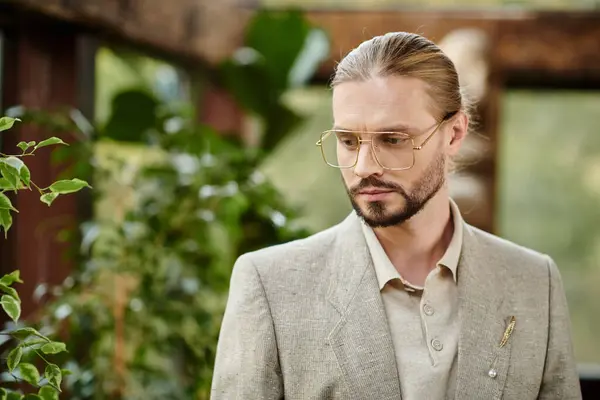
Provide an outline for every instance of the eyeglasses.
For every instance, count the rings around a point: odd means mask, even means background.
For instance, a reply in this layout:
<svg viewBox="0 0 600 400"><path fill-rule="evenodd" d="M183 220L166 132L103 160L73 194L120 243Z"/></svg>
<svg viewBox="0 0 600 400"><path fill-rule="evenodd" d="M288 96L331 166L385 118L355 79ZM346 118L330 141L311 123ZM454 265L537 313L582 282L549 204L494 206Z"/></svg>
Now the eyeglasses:
<svg viewBox="0 0 600 400"><path fill-rule="evenodd" d="M448 114L439 122L435 126L433 130L420 145L415 145L415 138L422 135L411 135L399 132L361 132L342 130L328 130L322 133L319 140L316 144L321 150L324 161L329 165L336 168L354 168L358 162L359 151L362 143L369 143L376 162L384 169L397 171L411 169L415 163L415 151L422 150L443 124L458 113L453 112ZM360 134L372 134L371 139L361 139Z"/></svg>

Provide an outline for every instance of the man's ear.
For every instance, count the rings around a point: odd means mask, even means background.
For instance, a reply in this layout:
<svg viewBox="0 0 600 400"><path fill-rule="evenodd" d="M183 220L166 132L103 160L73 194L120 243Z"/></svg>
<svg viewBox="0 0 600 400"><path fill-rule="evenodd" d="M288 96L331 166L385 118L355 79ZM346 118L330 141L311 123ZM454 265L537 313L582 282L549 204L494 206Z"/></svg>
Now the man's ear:
<svg viewBox="0 0 600 400"><path fill-rule="evenodd" d="M465 113L461 111L455 117L451 119L450 124L450 136L448 144L448 152L450 155L454 155L458 153L462 144L468 133L468 129L469 119Z"/></svg>

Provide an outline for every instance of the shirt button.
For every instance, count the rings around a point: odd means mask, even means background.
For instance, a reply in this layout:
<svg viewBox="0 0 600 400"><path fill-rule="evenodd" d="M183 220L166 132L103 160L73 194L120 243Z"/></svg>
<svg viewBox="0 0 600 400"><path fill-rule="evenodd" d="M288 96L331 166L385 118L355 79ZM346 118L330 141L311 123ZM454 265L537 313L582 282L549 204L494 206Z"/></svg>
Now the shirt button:
<svg viewBox="0 0 600 400"><path fill-rule="evenodd" d="M429 316L432 316L434 313L434 309L429 304L425 304L423 307L424 313Z"/></svg>
<svg viewBox="0 0 600 400"><path fill-rule="evenodd" d="M440 340L436 339L433 339L431 342L431 344L434 350L439 351L440 351L443 349L443 345Z"/></svg>

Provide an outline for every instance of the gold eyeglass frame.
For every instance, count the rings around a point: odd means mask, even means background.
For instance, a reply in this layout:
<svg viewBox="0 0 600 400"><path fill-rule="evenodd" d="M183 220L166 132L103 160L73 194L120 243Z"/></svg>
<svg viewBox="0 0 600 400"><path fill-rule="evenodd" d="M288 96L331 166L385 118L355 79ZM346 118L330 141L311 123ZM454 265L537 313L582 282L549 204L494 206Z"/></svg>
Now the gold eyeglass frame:
<svg viewBox="0 0 600 400"><path fill-rule="evenodd" d="M442 125L459 112L452 112L447 114L441 121L436 124L433 130L419 146L415 146L414 139L423 135L423 133L418 135L409 135L404 133L394 132L369 132L367 131L361 132L345 130L327 130L321 133L320 138L315 144L320 147L323 159L328 166L340 169L347 169L356 167L359 159L359 153L363 143L370 143L371 150L374 158L378 165L385 170L398 171L408 170L414 167L416 160L415 151L421 150L439 130ZM411 166L399 168L390 168L385 166L378 160L372 139L361 139L359 134L385 134L406 135L409 140L410 138L412 145L412 161ZM349 166L339 166L331 164L327 160L323 146L323 141L326 135L338 133L336 132L353 134L358 139L358 147L356 151L356 158L354 163Z"/></svg>

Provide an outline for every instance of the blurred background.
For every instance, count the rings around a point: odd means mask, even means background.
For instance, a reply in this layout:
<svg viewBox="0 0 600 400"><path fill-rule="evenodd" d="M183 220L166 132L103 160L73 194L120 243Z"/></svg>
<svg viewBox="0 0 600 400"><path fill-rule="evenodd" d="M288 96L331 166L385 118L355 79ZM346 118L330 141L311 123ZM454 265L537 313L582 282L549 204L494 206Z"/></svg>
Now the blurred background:
<svg viewBox="0 0 600 400"><path fill-rule="evenodd" d="M600 137L597 127L600 113L600 0L281 0L143 0L1 0L0 5L0 106L3 114L22 118L21 126L0 136L0 153L13 153L18 142L59 135L70 147L40 152L27 161L34 181L42 186L63 176L87 179L95 189L57 199L50 209L25 190L13 200L20 211L6 240L0 240L0 276L18 267L25 283L19 286L26 318L45 332L62 335L70 352L59 362L74 373L66 378L67 399L208 399L216 342L233 262L241 253L305 236L339 222L351 211L337 171L325 165L315 144L320 132L331 127L329 80L336 61L362 41L391 30L421 33L439 44L456 63L463 86L476 105L476 126L461 155L460 168L452 177L451 190L468 223L554 257L562 274L570 307L575 350L586 399L600 395Z"/></svg>

